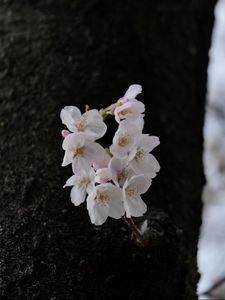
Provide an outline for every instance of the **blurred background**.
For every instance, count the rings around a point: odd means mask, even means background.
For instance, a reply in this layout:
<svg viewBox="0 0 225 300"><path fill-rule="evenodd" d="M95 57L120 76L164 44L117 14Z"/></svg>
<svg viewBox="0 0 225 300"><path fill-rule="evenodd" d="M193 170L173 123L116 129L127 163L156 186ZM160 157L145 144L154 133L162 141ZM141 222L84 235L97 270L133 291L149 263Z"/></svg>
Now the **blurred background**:
<svg viewBox="0 0 225 300"><path fill-rule="evenodd" d="M203 157L206 179L206 184L203 190L203 201L204 205L203 212L203 220L199 242L198 263L201 276L198 287L199 299L225 299L225 0L219 0L215 8L215 22L213 31L211 48L209 53L210 61L208 69L208 89L206 111L204 131L204 136L205 140Z"/></svg>

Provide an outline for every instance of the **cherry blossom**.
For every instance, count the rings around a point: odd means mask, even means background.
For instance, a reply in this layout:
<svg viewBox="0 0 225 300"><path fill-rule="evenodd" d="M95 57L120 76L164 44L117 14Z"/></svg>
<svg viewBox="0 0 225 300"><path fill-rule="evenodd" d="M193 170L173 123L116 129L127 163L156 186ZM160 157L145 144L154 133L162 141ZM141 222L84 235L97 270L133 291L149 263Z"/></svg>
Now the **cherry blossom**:
<svg viewBox="0 0 225 300"><path fill-rule="evenodd" d="M116 102L98 111L94 109L87 111L82 115L79 109L75 106L67 106L62 109L60 116L63 124L67 126L68 130L62 130L61 134L64 139L62 145L63 150L65 151L62 166L72 165L72 170L74 174L68 179L64 187L72 186L70 194L72 202L76 207L87 200L87 208L91 222L96 225L102 225L108 217L118 219L124 216L126 221L132 217L140 217L146 212L147 208L140 195L146 192L150 186L153 178L160 169L158 162L151 152L159 143L158 137L147 134L143 134L145 105L141 102L134 98L142 92L142 87L136 84L130 86L123 97ZM106 125L102 120L113 114L119 124L110 147L104 149L100 144L95 141L103 136L107 129ZM129 224L132 226L132 219ZM137 227L133 232L137 232Z"/></svg>
<svg viewBox="0 0 225 300"><path fill-rule="evenodd" d="M65 151L65 153L63 161L62 166L65 166L71 163L72 163L72 167L74 174L78 173L82 170L90 171L91 166L95 160L100 160L101 158L104 154L104 148L99 144L95 142L93 142L89 135L79 134L74 133L67 136L65 138L63 142L63 148Z"/></svg>
<svg viewBox="0 0 225 300"><path fill-rule="evenodd" d="M107 127L103 121L102 117L96 109L93 109L86 112L85 112L82 116L80 111L77 107L73 106L66 106L61 112L60 116L63 124L65 124L70 131L73 132L84 133L92 135L97 139L103 137L107 129Z"/></svg>
<svg viewBox="0 0 225 300"><path fill-rule="evenodd" d="M150 176L151 178L155 177L160 168L160 166L158 162L155 158L150 152L160 143L158 137L154 136L150 136L146 134L142 134L139 139L138 142L129 154L129 164L136 174L144 174Z"/></svg>
<svg viewBox="0 0 225 300"><path fill-rule="evenodd" d="M122 122L121 123L113 139L113 143L110 148L111 153L116 157L120 158L124 158L128 157L130 151L134 149L140 134L141 134L141 122L137 121L136 123L127 120Z"/></svg>
<svg viewBox="0 0 225 300"><path fill-rule="evenodd" d="M71 192L70 194L72 203L76 206L77 206L84 202L86 197L86 193L91 193L94 188L94 182L95 174L93 169L89 169L91 170L89 172L81 171L81 174L77 175L74 175L69 178L64 186L64 187L71 186L72 186Z"/></svg>
<svg viewBox="0 0 225 300"><path fill-rule="evenodd" d="M137 217L141 216L146 212L147 208L146 204L143 201L140 196L141 194L146 193L146 192L149 188L151 184L151 180L148 178L142 175L135 175L125 182L123 189L123 196L124 206L126 214L126 217L130 218L132 216Z"/></svg>
<svg viewBox="0 0 225 300"><path fill-rule="evenodd" d="M134 120L140 117L144 113L145 109L145 105L141 102L135 99L136 96L142 92L142 87L139 85L131 85L128 89L124 96L118 100L118 102L114 105L112 109L114 113L116 121L119 123L122 119L130 119Z"/></svg>
<svg viewBox="0 0 225 300"><path fill-rule="evenodd" d="M106 220L108 216L117 219L121 218L124 214L124 209L122 199L122 190L114 185L110 183L104 183L106 184L101 184L95 187L95 189L88 195L87 200L87 207L90 218L92 223L96 225L102 225Z"/></svg>

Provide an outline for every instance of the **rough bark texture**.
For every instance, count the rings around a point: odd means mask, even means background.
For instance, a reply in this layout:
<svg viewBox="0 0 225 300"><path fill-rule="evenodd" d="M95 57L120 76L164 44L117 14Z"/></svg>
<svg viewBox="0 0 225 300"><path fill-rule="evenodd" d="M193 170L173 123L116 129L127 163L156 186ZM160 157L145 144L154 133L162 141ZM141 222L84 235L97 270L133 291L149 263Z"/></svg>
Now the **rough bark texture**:
<svg viewBox="0 0 225 300"><path fill-rule="evenodd" d="M196 299L195 290L197 280L196 249L200 221L201 205L200 197L204 179L202 168L202 132L205 94L207 59L213 16L213 1L207 0L192 1L144 0L140 1L78 0L8 1L0 1L0 168L1 172L0 209L0 299L8 300L19 299L155 299ZM110 220L99 229L91 225L85 207L75 208L70 202L68 191L61 188L71 173L70 168L60 168L62 157L59 112L62 107L69 104L82 106L86 103L97 108L108 105L122 95L130 83L141 83L145 89L142 97L146 105L146 129L161 138L161 146L155 153L161 164L161 171L145 199L149 204L148 218L150 222L150 247L144 250L130 238L130 233L122 221ZM110 120L110 126L115 127L115 123Z"/></svg>

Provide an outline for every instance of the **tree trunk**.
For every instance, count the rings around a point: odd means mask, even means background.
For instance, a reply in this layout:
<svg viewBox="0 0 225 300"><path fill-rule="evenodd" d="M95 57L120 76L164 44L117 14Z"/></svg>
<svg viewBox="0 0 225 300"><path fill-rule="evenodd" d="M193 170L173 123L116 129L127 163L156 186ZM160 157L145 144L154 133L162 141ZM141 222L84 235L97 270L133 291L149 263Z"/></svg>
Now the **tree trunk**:
<svg viewBox="0 0 225 300"><path fill-rule="evenodd" d="M70 0L10 1L0 2L0 168L1 172L0 209L0 264L0 299L49 299L54 300L63 299L180 299L196 299L195 293L198 276L196 265L196 254L201 212L201 191L204 181L202 166L202 134L208 53L213 17L213 1L208 0L190 1L150 1ZM148 249L143 248L131 238L129 230L122 221L109 220L101 227L95 227L90 223L86 208L73 206L69 198L69 191L61 189L71 172L70 168L60 168L63 155L60 132L62 128L59 116L60 109L67 104L83 107L86 103L95 108L105 107L122 96L128 86L133 83L143 84L144 91L141 98L146 103L146 132L160 136L161 142L159 148L154 152L161 165L161 170L145 199L149 207L147 215L150 224ZM111 128L115 128L114 122L109 120Z"/></svg>

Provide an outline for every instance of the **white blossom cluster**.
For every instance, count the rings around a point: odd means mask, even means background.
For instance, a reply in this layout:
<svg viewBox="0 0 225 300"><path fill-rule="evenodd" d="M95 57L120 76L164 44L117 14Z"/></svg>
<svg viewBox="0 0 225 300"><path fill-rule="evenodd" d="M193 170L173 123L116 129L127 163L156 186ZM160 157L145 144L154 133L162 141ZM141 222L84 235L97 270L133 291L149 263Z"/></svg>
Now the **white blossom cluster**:
<svg viewBox="0 0 225 300"><path fill-rule="evenodd" d="M156 175L160 168L159 164L153 155L150 153L159 143L158 137L142 133L144 125L144 115L145 107L143 103L134 98L142 92L142 87L136 84L130 86L124 96L115 103L106 108L99 111L95 109L88 110L82 115L79 109L74 106L67 106L62 109L60 116L63 124L67 126L68 130L63 130L62 135L64 139L62 146L65 151L62 167L71 164L74 175L68 179L64 187L71 186L71 199L73 204L77 206L86 201L87 207L91 222L96 225L100 225L104 223L108 216L113 218L118 219L125 215L128 218L142 216L146 211L147 207L140 195L146 192L150 187L152 180ZM118 123L118 129L115 134L111 146L105 149L95 141L105 135L107 128L104 120L107 115L113 115Z"/></svg>

